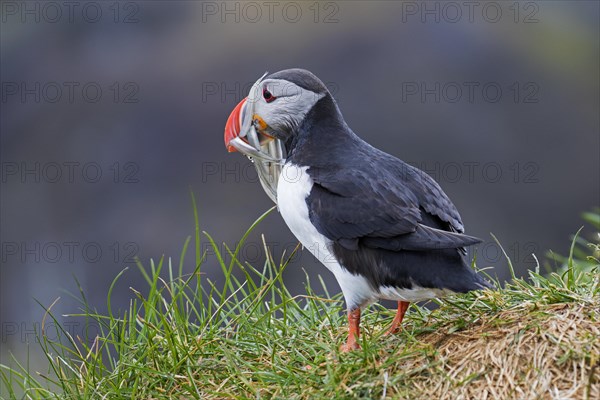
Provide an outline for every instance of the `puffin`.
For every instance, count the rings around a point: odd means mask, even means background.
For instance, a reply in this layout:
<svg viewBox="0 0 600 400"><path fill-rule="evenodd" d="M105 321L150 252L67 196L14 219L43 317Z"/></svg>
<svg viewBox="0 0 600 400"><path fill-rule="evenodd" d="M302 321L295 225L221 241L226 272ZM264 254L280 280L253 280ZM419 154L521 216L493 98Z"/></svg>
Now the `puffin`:
<svg viewBox="0 0 600 400"><path fill-rule="evenodd" d="M482 242L478 238L464 234L464 226L458 210L436 181L424 172L383 151L372 146L355 134L345 121L335 100L324 83L311 72L296 68L265 75L256 82L249 95L234 108L225 125L225 143L229 151L238 151L250 157L257 167L268 164L272 179L266 182L261 178L265 190L276 203L280 214L295 237L335 276L345 299L349 327L346 342L339 347L344 352L359 349L361 311L371 303L381 300L397 301L397 312L386 335L400 332L402 321L410 303L493 287L490 283L474 271L466 262L466 247ZM388 134L398 135L397 131L387 128ZM251 129L254 135L246 134Z"/></svg>

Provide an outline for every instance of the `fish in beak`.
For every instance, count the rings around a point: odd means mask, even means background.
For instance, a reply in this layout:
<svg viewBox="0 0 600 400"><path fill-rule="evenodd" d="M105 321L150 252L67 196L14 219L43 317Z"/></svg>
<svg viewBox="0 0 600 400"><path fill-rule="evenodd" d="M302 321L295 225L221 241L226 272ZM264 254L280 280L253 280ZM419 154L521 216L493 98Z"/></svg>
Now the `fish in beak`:
<svg viewBox="0 0 600 400"><path fill-rule="evenodd" d="M264 190L271 199L276 203L277 185L282 166L285 161L285 150L281 141L265 133L268 127L264 120L258 115L254 113L255 95L258 90L258 86L266 74L253 85L248 97L241 100L228 117L225 128L224 136L225 146L229 152L237 151L247 156L253 162Z"/></svg>

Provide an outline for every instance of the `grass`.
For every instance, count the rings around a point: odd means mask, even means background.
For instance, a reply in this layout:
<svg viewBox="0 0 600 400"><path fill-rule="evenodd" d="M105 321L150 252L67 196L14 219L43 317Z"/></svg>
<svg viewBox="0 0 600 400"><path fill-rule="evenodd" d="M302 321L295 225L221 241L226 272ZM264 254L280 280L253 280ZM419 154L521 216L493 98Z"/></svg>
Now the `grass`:
<svg viewBox="0 0 600 400"><path fill-rule="evenodd" d="M107 296L109 312L103 316L92 309L81 292L81 313L75 314L102 328L98 336L87 338L72 337L56 320L49 305L42 326L52 325L58 332L40 332L40 345L47 357L48 371L34 372L13 358L11 367L0 365L1 378L7 398L44 399L93 399L350 398L481 399L549 398L600 399L600 311L599 244L586 243L587 254L580 252L581 242L576 235L569 256L562 259L564 267L546 276L532 270L527 280L515 277L500 290L476 292L438 300L435 310L413 304L408 311L402 333L389 337L382 336L394 313L376 305L363 314L361 350L346 355L337 350L347 334L343 302L339 294L330 296L320 278L306 276L306 294L292 297L281 276L293 254L284 255L277 262L270 254L260 268L238 262L237 255L250 233L269 211L251 226L235 249L226 248L225 255L210 234L201 232L196 219L194 272L183 274L190 238L185 242L178 264L167 258L140 267L148 288L132 288L132 298L128 310L116 314L110 304L112 290L125 271L116 276ZM220 285L205 278L202 272L206 254L200 254L200 239L210 241L224 276Z"/></svg>

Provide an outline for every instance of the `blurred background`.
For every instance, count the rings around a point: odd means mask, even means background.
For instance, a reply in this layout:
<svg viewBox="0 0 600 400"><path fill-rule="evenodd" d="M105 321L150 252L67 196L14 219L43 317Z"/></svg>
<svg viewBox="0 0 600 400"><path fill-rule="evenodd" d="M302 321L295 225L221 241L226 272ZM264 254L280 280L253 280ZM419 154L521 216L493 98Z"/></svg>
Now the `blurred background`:
<svg viewBox="0 0 600 400"><path fill-rule="evenodd" d="M147 287L134 263L136 256L146 265L164 255L177 262L186 238L195 232L190 190L196 195L201 227L219 243L234 246L254 220L271 206L249 161L239 154L227 154L223 141L224 124L231 110L263 72L295 67L308 68L328 85L351 128L368 142L426 171L439 182L460 210L469 234L485 239L471 254L492 276L509 280L508 267L490 233L497 235L521 276L536 265L531 253L552 269L545 256L548 250L567 254L571 235L583 224L580 213L600 204L599 53L599 5L598 1L456 2L147 2L38 2L1 2L1 227L0 310L2 363L10 363L8 351L18 359L36 358L35 335L47 307L60 297L52 310L74 335L83 335L83 324L63 314L78 313L78 280L91 306L106 311L106 296L112 280L124 267L129 267L114 288L112 306L116 313L128 306L132 287L142 291ZM241 253L241 259L260 267L264 261L262 233L276 260L298 243L275 211L256 228ZM339 291L333 277L306 251L297 255L283 276L294 293L303 293L304 269L311 277L321 273L331 292ZM221 274L214 253L203 236L207 259L202 270L216 282ZM185 273L194 270L192 251L184 264Z"/></svg>

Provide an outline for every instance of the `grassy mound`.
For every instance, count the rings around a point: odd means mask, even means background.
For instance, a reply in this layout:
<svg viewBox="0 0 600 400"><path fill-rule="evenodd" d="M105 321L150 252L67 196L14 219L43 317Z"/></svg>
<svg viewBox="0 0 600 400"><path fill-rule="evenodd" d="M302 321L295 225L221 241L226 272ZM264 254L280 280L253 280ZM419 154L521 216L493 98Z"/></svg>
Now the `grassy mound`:
<svg viewBox="0 0 600 400"><path fill-rule="evenodd" d="M452 325L438 328L435 332L418 337L425 354L411 359L399 366L399 370L418 370L419 366L427 365L426 369L418 372L406 379L403 383L406 388L397 392L403 397L414 398L448 398L533 399L538 398L561 399L600 399L600 385L597 368L600 351L600 305L599 301L549 304L531 299L497 313L484 315L479 322L459 332L451 333Z"/></svg>
<svg viewBox="0 0 600 400"><path fill-rule="evenodd" d="M93 311L83 297L81 314L102 328L95 338L73 338L56 323L59 332L41 332L40 341L49 363L49 370L37 374L14 360L11 367L0 365L6 398L83 399L330 398L396 398L427 399L600 398L600 283L598 261L599 245L590 248L594 257L579 261L574 255L575 241L562 269L547 276L532 271L527 280L515 278L501 290L470 293L437 301L435 310L411 304L401 333L393 336L382 336L394 313L376 304L363 314L361 350L344 355L338 349L346 334L346 321L340 296L330 296L321 281L318 286L327 296L317 296L307 275L305 296L292 296L283 283L282 275L291 256L276 263L270 256L260 270L238 261L237 255L244 241L261 218L248 231L236 249L223 254L208 233L224 276L221 285L202 278L203 255L199 253L200 232L196 231L195 272L184 276L186 242L178 266L166 259L141 268L149 287L135 290L128 312L101 315ZM54 319L50 309L46 320Z"/></svg>

